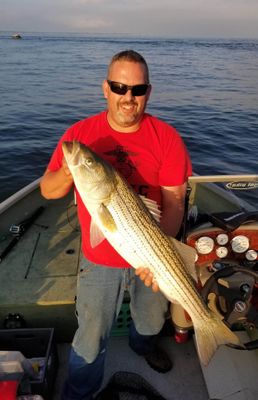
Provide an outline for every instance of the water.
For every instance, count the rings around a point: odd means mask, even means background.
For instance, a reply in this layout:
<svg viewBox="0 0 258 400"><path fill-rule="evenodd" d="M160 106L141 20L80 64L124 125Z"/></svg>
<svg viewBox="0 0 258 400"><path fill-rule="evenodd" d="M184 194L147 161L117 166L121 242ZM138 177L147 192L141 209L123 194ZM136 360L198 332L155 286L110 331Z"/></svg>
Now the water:
<svg viewBox="0 0 258 400"><path fill-rule="evenodd" d="M23 40L13 40L10 33L1 33L0 38L0 108L1 112L0 135L0 201L40 176L44 171L50 156L59 138L67 127L78 120L99 112L106 106L102 93L101 84L106 75L106 67L112 55L120 50L132 48L143 54L149 64L153 89L148 107L148 111L175 126L180 132L190 152L195 172L199 174L258 174L257 154L258 148L258 40L223 40L151 38L144 37L65 34L22 33Z"/></svg>

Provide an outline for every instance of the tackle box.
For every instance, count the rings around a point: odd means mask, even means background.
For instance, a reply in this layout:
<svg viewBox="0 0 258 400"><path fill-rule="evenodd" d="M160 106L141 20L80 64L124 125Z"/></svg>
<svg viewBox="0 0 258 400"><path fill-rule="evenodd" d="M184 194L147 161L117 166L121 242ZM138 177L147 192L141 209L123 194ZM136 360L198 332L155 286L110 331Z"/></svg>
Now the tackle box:
<svg viewBox="0 0 258 400"><path fill-rule="evenodd" d="M24 357L30 361L38 373L36 378L30 378L28 384L21 384L19 390L19 395L27 395L31 394L40 395L46 400L51 400L58 366L57 350L54 341L54 328L41 328L29 329L10 329L0 330L0 350L7 351L20 351Z"/></svg>

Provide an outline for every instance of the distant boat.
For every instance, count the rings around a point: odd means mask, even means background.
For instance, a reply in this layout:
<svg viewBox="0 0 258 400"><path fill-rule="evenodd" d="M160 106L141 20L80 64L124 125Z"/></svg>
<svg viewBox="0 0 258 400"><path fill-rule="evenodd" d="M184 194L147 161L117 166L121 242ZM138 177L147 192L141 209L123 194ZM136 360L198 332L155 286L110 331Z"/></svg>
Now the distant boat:
<svg viewBox="0 0 258 400"><path fill-rule="evenodd" d="M13 34L12 37L14 39L22 39L22 36L20 34L16 33L17 34Z"/></svg>

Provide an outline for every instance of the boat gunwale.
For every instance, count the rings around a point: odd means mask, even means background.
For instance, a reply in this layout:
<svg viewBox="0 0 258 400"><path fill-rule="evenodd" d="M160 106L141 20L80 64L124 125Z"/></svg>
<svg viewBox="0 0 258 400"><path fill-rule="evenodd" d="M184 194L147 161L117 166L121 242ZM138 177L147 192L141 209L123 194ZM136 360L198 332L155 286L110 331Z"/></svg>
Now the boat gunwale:
<svg viewBox="0 0 258 400"><path fill-rule="evenodd" d="M0 204L0 214L4 213L6 210L12 206L32 192L39 187L39 182L40 184L41 177L40 177L16 192L12 195L2 202Z"/></svg>
<svg viewBox="0 0 258 400"><path fill-rule="evenodd" d="M239 174L235 175L204 175L206 176L196 175L190 176L188 179L189 184L204 183L226 182L227 180L240 181L245 180L254 181L258 180L258 175L252 174L244 174L242 175ZM35 180L21 189L16 192L12 195L0 203L0 215L4 212L10 207L25 197L39 187L39 182L40 184L41 176Z"/></svg>

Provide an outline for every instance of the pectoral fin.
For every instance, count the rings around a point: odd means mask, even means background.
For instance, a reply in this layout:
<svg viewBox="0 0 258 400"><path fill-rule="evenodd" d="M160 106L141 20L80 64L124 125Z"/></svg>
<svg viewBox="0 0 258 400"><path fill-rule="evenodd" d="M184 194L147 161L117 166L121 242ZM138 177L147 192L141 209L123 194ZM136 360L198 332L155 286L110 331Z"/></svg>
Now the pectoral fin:
<svg viewBox="0 0 258 400"><path fill-rule="evenodd" d="M117 228L116 224L112 216L107 207L103 204L101 204L98 209L96 215L96 217L99 221L100 226L103 227L103 231L116 232ZM102 231L99 227L97 223L92 219L91 221L90 232L90 239L91 247L93 248L100 244L104 239L105 241L105 236Z"/></svg>
<svg viewBox="0 0 258 400"><path fill-rule="evenodd" d="M99 207L97 211L97 215L99 219L102 226L106 229L111 232L113 232L117 230L117 227L112 215L106 206L102 203Z"/></svg>
<svg viewBox="0 0 258 400"><path fill-rule="evenodd" d="M170 239L173 245L179 253L183 260L186 267L186 268L195 281L198 282L198 279L196 270L195 265L196 257L196 253L195 249L179 241L174 238L170 237Z"/></svg>

